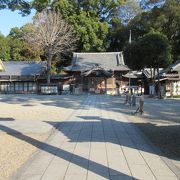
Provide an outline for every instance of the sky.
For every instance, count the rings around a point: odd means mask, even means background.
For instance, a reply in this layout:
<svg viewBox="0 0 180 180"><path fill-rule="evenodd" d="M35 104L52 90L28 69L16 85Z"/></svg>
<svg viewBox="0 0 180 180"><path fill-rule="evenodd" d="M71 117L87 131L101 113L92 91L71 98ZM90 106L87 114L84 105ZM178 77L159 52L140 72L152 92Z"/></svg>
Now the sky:
<svg viewBox="0 0 180 180"><path fill-rule="evenodd" d="M3 35L7 36L9 33L11 29L11 28L16 27L21 27L25 24L31 22L32 22L32 18L35 13L35 11L32 11L30 15L24 17L20 14L18 14L18 11L14 11L14 12L7 9L3 9L5 10L0 10L0 31Z"/></svg>

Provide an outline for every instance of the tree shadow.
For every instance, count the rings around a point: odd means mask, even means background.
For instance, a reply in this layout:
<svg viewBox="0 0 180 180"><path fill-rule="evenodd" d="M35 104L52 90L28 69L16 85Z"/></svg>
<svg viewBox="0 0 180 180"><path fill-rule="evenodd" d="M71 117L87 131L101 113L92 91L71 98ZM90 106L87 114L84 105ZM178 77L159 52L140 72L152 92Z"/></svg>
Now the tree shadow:
<svg viewBox="0 0 180 180"><path fill-rule="evenodd" d="M2 95L0 96L1 100L0 101L9 104L18 104L27 107L31 107L39 105L49 106L53 106L62 108L79 109L79 107L83 102L84 99L86 99L85 96L81 96L65 95L46 95L28 94L17 94L15 95L9 94L7 95ZM84 107L86 106L84 103Z"/></svg>
<svg viewBox="0 0 180 180"><path fill-rule="evenodd" d="M16 119L12 118L0 118L0 121L14 121Z"/></svg>
<svg viewBox="0 0 180 180"><path fill-rule="evenodd" d="M156 126L155 124L147 123L138 123L138 125L142 127L145 131L149 129L150 130L157 131L159 132L158 137L156 137L156 142L158 142L158 140L163 143L164 141L164 148L167 148L168 152L173 151L174 153L174 148L176 148L176 151L173 156L167 153L165 154L160 151L156 151L146 141L147 140L143 138L142 139L141 134L138 133L139 129L135 128L135 127L134 123L117 121L113 119L108 119L97 116L78 116L78 118L82 118L86 121L69 121L63 122L64 125L68 125L69 126L75 123L79 126L80 126L83 122L85 127L90 127L91 123L93 123L93 126L98 127L103 126L104 129L105 127L104 133L109 135L109 131L111 131L111 127L115 133L108 136L103 139L99 136L95 136L92 140L92 142L107 142L114 143L119 145L146 152L153 154L156 154L161 156L165 156L172 159L176 160L180 160L180 135L175 133L180 126L178 128L176 125L172 126ZM77 140L73 134L70 134L62 128L61 130L62 123L58 123L58 124L54 122L44 121L50 124L60 131L66 136L70 139L70 142L77 142ZM78 142L89 142L89 138L86 136L80 136L78 140ZM174 136L168 136L168 133L171 133L174 132ZM159 148L157 143L153 142L155 146ZM153 134L153 136L158 136L157 135L157 134ZM162 138L162 141L159 139ZM164 134L161 133L164 132ZM106 128L108 127L109 129ZM114 140L117 139L119 140Z"/></svg>
<svg viewBox="0 0 180 180"><path fill-rule="evenodd" d="M144 113L141 117L155 122L168 123L180 123L180 118L179 120L180 112L178 108L180 107L180 100L159 99L155 99L145 98L144 109ZM119 96L113 97L112 95L112 97L108 97L106 98L106 102L103 102L101 108L106 110L108 111L119 112L123 114L132 116L132 115L135 111L138 105L138 97L137 100L136 107L128 106L124 104L125 98L126 97L117 97ZM112 100L107 99L109 98Z"/></svg>
<svg viewBox="0 0 180 180"><path fill-rule="evenodd" d="M78 116L82 121L66 121L61 123L45 121L45 122L50 124L70 139L70 142L77 142L77 140L73 135L69 134L60 127L66 125L70 126L75 123L81 125L83 122L87 128L91 123L95 127L103 126L106 124L105 134L109 132L109 128L114 128L115 132L114 136L119 140L114 142L114 137L110 136L103 139L95 136L92 140L92 142L108 142L135 149L153 154L162 155L162 154L153 150L150 146L146 146L147 142L143 139L143 143L140 134L139 136L135 136L136 133L134 129L134 124L129 122L117 121L115 119L111 119L103 118L99 116ZM72 160L72 163L76 164L82 167L84 166L84 163L80 163L84 161L88 162L89 160L87 159L53 146L47 143L41 142L25 135L17 131L2 125L0 125L0 129L19 139L25 141L42 150L69 161L69 156L73 156L79 161ZM123 105L123 102L116 98L115 100L111 101L98 102L95 106L95 108L103 110L126 114L130 113L130 107ZM95 168L89 170L103 177L109 178L103 172L108 171L108 167L104 166L93 161L89 161ZM163 126L156 126L155 124L147 123L142 123L141 126L143 127L147 127L150 129L155 129L161 132L165 130L173 132L177 126L175 125L167 126L166 128ZM85 136L79 136L78 142L88 142L91 140ZM130 177L122 173L111 169L110 170L123 176ZM56 106L59 102L49 102L52 106L52 104ZM173 157L176 161L180 157ZM84 109L89 105L85 104L83 108ZM178 140L177 142L177 146L180 147ZM105 171L98 171L98 169L102 169ZM68 101L71 102L71 100Z"/></svg>
<svg viewBox="0 0 180 180"><path fill-rule="evenodd" d="M71 158L71 162L83 168L84 168L84 163L89 164L87 163L91 163L91 165L88 170L92 172L105 178L109 179L109 175L103 172L107 172L111 170L112 174L117 174L121 176L125 179L131 179L133 178L131 177L121 172L115 170L103 165L85 158L56 147L47 143L43 142L40 141L23 134L22 133L11 128L7 127L3 125L0 125L0 130L5 132L10 135L28 143L36 147L41 150L49 153L53 155L63 159L69 161L69 157L74 157L73 158ZM135 179L136 180L135 178L132 179Z"/></svg>
<svg viewBox="0 0 180 180"><path fill-rule="evenodd" d="M156 124L148 123L135 123L140 129L143 133L148 134L148 136L151 140L152 143L159 148L160 148L161 152L162 150L165 157L166 156L168 158L180 161L180 135L179 131L180 129L180 125L162 126L157 126Z"/></svg>

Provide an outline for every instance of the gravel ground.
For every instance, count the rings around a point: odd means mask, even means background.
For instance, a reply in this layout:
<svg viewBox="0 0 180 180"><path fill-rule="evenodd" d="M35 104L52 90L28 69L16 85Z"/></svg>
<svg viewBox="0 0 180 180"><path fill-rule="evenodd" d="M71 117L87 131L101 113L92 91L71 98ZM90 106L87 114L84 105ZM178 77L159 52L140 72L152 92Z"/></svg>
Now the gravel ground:
<svg viewBox="0 0 180 180"><path fill-rule="evenodd" d="M85 96L67 96L69 95L59 96L23 95L1 95L0 98L0 147L0 180L4 180L9 179L10 176L16 172L16 171L37 149L36 147L30 144L24 139L18 138L18 135L22 133L23 137L30 137L34 139L42 142L46 140L53 125L66 119L73 111L79 107L83 100L84 100ZM54 123L47 123L52 122Z"/></svg>
<svg viewBox="0 0 180 180"><path fill-rule="evenodd" d="M136 108L122 105L124 114L128 117L129 120L137 125L142 131L151 141L154 145L161 149L161 150L167 158L169 158L180 170L180 108L180 99L164 99L166 100L158 99L154 99L146 98L145 101L144 110L144 114L142 115L138 115L140 114L133 115L133 111L134 113Z"/></svg>
<svg viewBox="0 0 180 180"><path fill-rule="evenodd" d="M36 149L37 148L24 141L20 140L13 136L3 133L0 134L1 139L0 144L0 180L5 180L9 178L11 174L17 170L31 155ZM28 136L40 141L44 141L47 137L47 135L37 135L33 134L29 135L28 133Z"/></svg>
<svg viewBox="0 0 180 180"><path fill-rule="evenodd" d="M47 138L52 125L64 120L76 109L78 109L79 105L83 102L85 96L70 96L66 95L62 96L49 96L27 95L0 95L0 146L0 180L7 180L37 149L27 142L16 137L18 133L19 133L40 141L45 141ZM149 99L145 99L145 111L143 115L131 115L136 109L131 107L123 105L124 97L111 96L107 96L107 101L110 105L109 111L116 111L121 112L141 129L148 138L164 152L165 156L172 160L176 166L180 168L180 118L180 100L167 100Z"/></svg>

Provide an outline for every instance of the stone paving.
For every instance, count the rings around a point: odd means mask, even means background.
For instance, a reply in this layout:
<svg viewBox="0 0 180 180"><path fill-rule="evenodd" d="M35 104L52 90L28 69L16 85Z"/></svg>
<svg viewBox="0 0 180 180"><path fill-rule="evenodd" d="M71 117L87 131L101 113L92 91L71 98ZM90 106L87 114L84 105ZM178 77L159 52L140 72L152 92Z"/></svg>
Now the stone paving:
<svg viewBox="0 0 180 180"><path fill-rule="evenodd" d="M29 143L39 148L39 150L17 173L12 179L25 180L95 180L107 179L116 180L136 179L149 180L157 179L160 180L173 180L178 179L175 175L162 160L153 150L151 146L144 139L132 123L128 122L121 112L110 110L111 99L106 96L100 96L88 96L79 109L75 110L73 114L65 121L59 123L54 132L46 142L41 142L25 135L21 133L16 135L16 137ZM45 122L53 126L54 122Z"/></svg>

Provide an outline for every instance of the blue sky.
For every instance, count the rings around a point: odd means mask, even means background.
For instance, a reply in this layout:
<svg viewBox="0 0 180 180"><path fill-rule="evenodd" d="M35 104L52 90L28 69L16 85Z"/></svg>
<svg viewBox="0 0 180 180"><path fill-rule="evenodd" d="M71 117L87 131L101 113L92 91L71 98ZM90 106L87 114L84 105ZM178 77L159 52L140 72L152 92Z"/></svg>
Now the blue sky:
<svg viewBox="0 0 180 180"><path fill-rule="evenodd" d="M21 14L18 14L18 11L15 11L13 12L9 10L5 9L6 10L0 10L0 31L4 36L5 34L5 36L9 34L10 29L14 27L20 27L27 23L32 21L32 18L35 13L35 11L31 11L33 12L29 15L24 17L23 18Z"/></svg>

